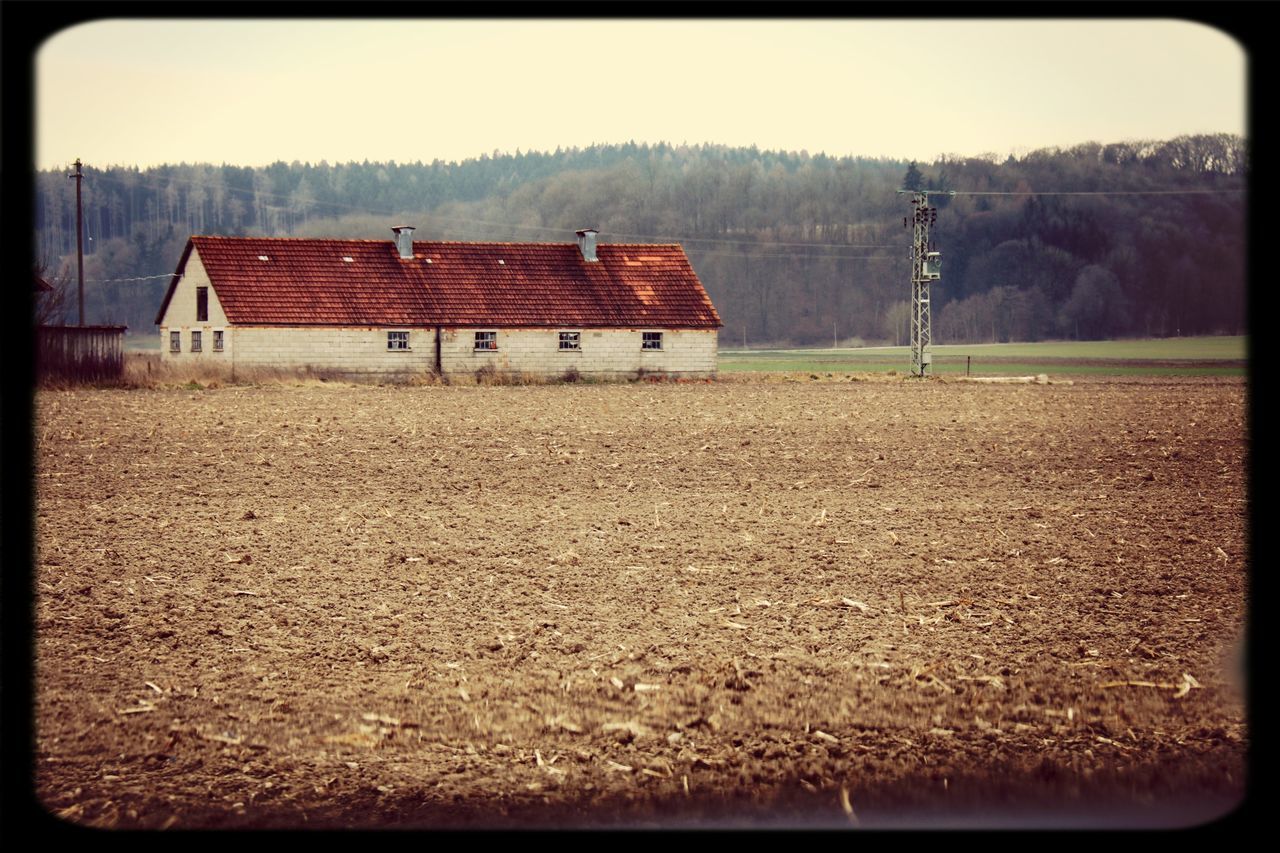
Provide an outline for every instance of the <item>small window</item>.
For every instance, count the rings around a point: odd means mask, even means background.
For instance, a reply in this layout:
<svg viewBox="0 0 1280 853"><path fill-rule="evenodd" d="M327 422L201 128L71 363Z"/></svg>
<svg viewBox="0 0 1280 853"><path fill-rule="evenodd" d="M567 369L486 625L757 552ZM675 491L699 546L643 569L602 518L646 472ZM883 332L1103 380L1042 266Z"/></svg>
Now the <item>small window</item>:
<svg viewBox="0 0 1280 853"><path fill-rule="evenodd" d="M208 287L198 287L196 290L196 306L197 322L208 322Z"/></svg>
<svg viewBox="0 0 1280 853"><path fill-rule="evenodd" d="M387 346L387 350L409 350L409 331L388 331Z"/></svg>
<svg viewBox="0 0 1280 853"><path fill-rule="evenodd" d="M220 330L215 330L213 333L213 352L224 352L224 332Z"/></svg>
<svg viewBox="0 0 1280 853"><path fill-rule="evenodd" d="M496 331L477 331L475 335L474 349L478 351L483 350L497 350Z"/></svg>
<svg viewBox="0 0 1280 853"><path fill-rule="evenodd" d="M581 350L580 342L581 332L559 332L559 348L561 351L574 350Z"/></svg>
<svg viewBox="0 0 1280 853"><path fill-rule="evenodd" d="M198 352L202 351L202 333L199 331L193 331L191 334L191 352Z"/></svg>
<svg viewBox="0 0 1280 853"><path fill-rule="evenodd" d="M642 350L663 350L663 332L642 332Z"/></svg>
<svg viewBox="0 0 1280 853"><path fill-rule="evenodd" d="M181 333L177 331L170 332L170 352L176 353L181 351Z"/></svg>

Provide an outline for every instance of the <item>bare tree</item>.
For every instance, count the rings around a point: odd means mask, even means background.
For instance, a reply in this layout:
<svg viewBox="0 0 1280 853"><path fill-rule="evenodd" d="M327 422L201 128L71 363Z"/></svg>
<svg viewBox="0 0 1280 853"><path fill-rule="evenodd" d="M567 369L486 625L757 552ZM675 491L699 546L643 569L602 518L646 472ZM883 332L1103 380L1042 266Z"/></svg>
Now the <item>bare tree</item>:
<svg viewBox="0 0 1280 853"><path fill-rule="evenodd" d="M885 310L883 324L885 334L893 346L900 346L905 345L911 322L911 302L904 300L900 300L893 303Z"/></svg>
<svg viewBox="0 0 1280 853"><path fill-rule="evenodd" d="M65 323L66 313L72 301L72 286L71 277L65 269L61 270L56 274L52 273L52 265L46 258L33 263L33 278L37 289L34 295L34 319L37 326L61 325ZM48 285L49 289L45 290L40 284Z"/></svg>

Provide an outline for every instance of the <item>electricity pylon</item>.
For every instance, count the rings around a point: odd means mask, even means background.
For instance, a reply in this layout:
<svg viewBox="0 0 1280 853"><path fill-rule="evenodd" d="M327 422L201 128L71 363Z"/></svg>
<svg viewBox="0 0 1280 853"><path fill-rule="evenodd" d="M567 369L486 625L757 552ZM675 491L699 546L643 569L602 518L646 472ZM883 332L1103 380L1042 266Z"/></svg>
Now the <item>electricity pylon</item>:
<svg viewBox="0 0 1280 853"><path fill-rule="evenodd" d="M936 221L937 209L928 205L928 191L898 190L899 194L910 192L912 196L913 215L903 219L904 226L913 228L912 264L911 343L911 372L913 376L923 377L932 374L930 282L940 279L941 253L934 250L929 237L929 229ZM952 190L949 195L956 195Z"/></svg>

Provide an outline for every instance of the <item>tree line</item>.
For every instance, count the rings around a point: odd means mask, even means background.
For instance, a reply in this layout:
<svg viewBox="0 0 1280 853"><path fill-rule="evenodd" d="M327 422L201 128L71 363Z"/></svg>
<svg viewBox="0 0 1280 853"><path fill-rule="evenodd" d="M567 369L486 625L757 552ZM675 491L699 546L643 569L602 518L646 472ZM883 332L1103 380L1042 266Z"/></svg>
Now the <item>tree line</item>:
<svg viewBox="0 0 1280 853"><path fill-rule="evenodd" d="M487 155L461 162L275 163L263 168L203 164L85 167L84 200L87 323L127 323L132 334L149 334L168 279L190 234L391 238L390 225L415 224L417 239L570 242L575 228L598 227L603 242L681 242L725 322L721 345L905 343L909 330L909 203L899 189L929 189L939 213L932 237L944 258L942 280L933 289L934 340L938 343L1242 333L1245 323L1247 145L1239 136L1219 134L1036 150L1019 156L941 156L931 164L714 145L627 144ZM37 258L55 281L75 280L75 187L60 169L37 173L35 190Z"/></svg>

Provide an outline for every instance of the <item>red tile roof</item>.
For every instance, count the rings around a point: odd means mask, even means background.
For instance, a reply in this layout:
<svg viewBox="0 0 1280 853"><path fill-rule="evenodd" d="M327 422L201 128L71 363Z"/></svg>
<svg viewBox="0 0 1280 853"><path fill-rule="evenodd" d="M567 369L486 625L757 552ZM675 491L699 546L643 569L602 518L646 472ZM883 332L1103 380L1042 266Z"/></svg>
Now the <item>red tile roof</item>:
<svg viewBox="0 0 1280 853"><path fill-rule="evenodd" d="M156 319L160 323L193 248L197 251L228 320L234 324L269 325L357 325L430 326L719 328L721 320L679 244L598 244L596 262L585 262L577 244L414 242L414 258L401 260L394 241L193 236L189 241Z"/></svg>

